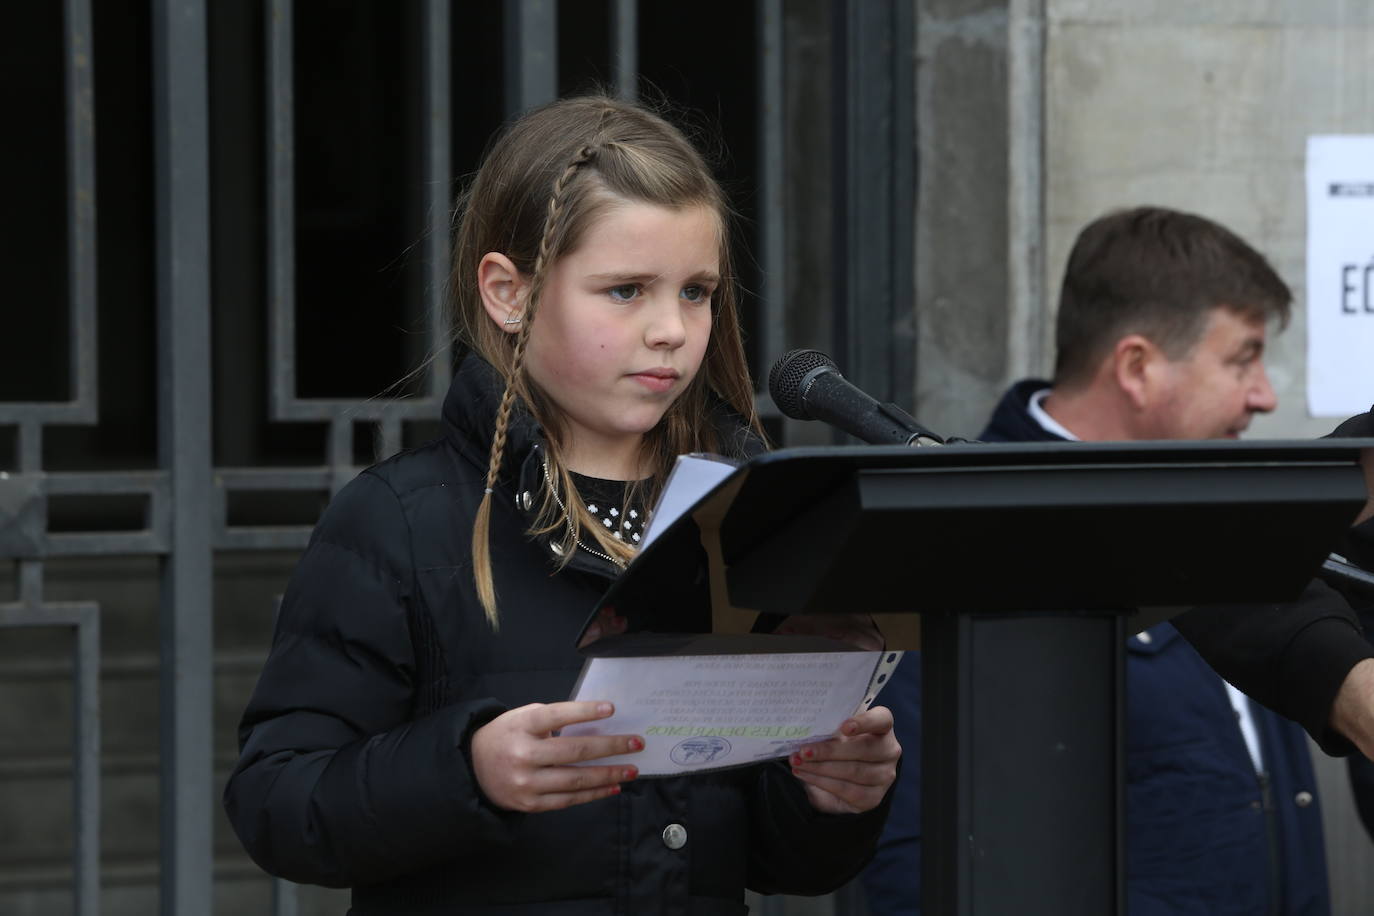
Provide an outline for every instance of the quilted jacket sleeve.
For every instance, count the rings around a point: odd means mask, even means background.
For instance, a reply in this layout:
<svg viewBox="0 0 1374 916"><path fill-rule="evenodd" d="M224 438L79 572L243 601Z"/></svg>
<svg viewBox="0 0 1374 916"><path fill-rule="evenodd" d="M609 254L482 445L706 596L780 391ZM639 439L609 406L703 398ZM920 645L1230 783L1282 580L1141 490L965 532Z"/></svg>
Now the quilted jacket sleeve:
<svg viewBox="0 0 1374 916"><path fill-rule="evenodd" d="M225 789L224 803L232 825L252 858L269 873L302 882L345 887L379 881L504 840L509 816L484 803L465 752L471 732L505 710L493 700L460 703L411 721L417 677L410 622L411 571L409 531L397 497L383 480L365 473L338 494L321 520L285 594L270 655L239 727L240 757Z"/></svg>

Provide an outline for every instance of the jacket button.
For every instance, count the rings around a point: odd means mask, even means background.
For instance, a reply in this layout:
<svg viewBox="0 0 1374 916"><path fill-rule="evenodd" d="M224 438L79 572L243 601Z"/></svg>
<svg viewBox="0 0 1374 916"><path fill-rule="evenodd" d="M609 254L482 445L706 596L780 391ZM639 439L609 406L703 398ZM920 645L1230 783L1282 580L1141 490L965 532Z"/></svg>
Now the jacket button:
<svg viewBox="0 0 1374 916"><path fill-rule="evenodd" d="M521 494L520 500L522 506L525 511L530 511L532 504L532 494L527 490Z"/></svg>
<svg viewBox="0 0 1374 916"><path fill-rule="evenodd" d="M1294 801L1297 806L1303 808L1310 806L1314 800L1312 793L1305 791L1299 791L1295 796Z"/></svg>
<svg viewBox="0 0 1374 916"><path fill-rule="evenodd" d="M676 850L681 849L687 843L687 831L682 825L675 823L669 825L663 830L662 837L664 843L669 849Z"/></svg>
<svg viewBox="0 0 1374 916"><path fill-rule="evenodd" d="M1143 645L1149 645L1152 641L1152 635L1147 631L1142 631L1136 635L1136 639Z"/></svg>

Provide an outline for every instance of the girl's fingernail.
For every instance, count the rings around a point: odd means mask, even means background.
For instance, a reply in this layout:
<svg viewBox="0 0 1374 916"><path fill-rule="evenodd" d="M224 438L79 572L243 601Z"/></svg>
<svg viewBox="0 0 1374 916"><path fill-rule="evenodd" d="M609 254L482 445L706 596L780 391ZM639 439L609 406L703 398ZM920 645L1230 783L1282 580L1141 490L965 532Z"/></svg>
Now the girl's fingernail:
<svg viewBox="0 0 1374 916"><path fill-rule="evenodd" d="M630 737L628 744L631 751L641 751L644 747L644 743L639 737Z"/></svg>
<svg viewBox="0 0 1374 916"><path fill-rule="evenodd" d="M608 716L612 715L614 711L614 706L610 703L604 702L598 704L596 708L598 714L602 716Z"/></svg>
<svg viewBox="0 0 1374 916"><path fill-rule="evenodd" d="M810 748L806 748L801 752L801 756L805 759L809 760L814 758L815 754L814 749Z"/></svg>
<svg viewBox="0 0 1374 916"><path fill-rule="evenodd" d="M795 767L801 764L801 755L798 753L794 753L791 757L790 764Z"/></svg>
<svg viewBox="0 0 1374 916"><path fill-rule="evenodd" d="M610 788L610 795L617 795L621 793L621 789L619 784L613 784Z"/></svg>
<svg viewBox="0 0 1374 916"><path fill-rule="evenodd" d="M623 779L627 781L637 779L638 772L636 767L629 767L624 770Z"/></svg>

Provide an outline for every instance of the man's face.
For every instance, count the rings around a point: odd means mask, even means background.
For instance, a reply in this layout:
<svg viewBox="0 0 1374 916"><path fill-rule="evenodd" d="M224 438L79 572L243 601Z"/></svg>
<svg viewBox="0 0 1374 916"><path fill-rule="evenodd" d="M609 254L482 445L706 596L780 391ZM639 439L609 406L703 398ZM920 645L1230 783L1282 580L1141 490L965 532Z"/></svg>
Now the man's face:
<svg viewBox="0 0 1374 916"><path fill-rule="evenodd" d="M1237 438L1249 425L1252 414L1273 411L1278 401L1268 379L1263 360L1266 337L1266 322L1225 307L1212 309L1199 341L1182 358L1162 363L1157 377L1159 396L1149 408L1149 439L1198 439Z"/></svg>

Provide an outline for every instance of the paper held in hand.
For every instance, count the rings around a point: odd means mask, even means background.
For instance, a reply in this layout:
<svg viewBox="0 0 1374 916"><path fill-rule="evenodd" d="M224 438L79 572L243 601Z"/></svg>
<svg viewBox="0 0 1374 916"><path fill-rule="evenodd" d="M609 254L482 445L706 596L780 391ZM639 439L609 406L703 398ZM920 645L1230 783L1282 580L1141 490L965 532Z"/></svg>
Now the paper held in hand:
<svg viewBox="0 0 1374 916"><path fill-rule="evenodd" d="M640 735L646 744L643 752L587 761L585 765L634 764L643 776L675 775L742 765L788 755L798 747L832 737L847 718L869 707L903 653L852 650L831 652L601 657L588 659L571 700L611 701L617 710L611 718L564 728L562 735Z"/></svg>

